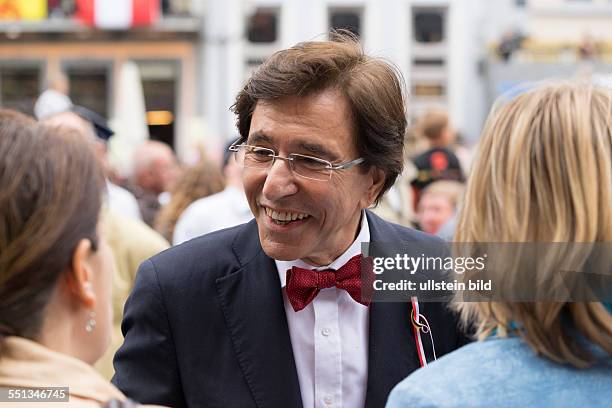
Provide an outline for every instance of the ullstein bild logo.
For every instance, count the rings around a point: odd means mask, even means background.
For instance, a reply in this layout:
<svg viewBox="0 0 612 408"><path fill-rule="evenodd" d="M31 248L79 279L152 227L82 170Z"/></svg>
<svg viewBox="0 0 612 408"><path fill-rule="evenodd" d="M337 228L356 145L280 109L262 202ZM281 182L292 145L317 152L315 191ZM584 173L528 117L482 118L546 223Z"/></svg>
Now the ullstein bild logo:
<svg viewBox="0 0 612 408"><path fill-rule="evenodd" d="M367 243L362 246L363 255L370 257L374 279L371 283L373 292L372 301L406 301L415 296L424 301L446 301L452 299L468 301L549 301L559 302L578 301L612 301L612 243L441 243L403 242L399 243Z"/></svg>
<svg viewBox="0 0 612 408"><path fill-rule="evenodd" d="M457 280L454 280L450 282L431 279L424 281L416 281L404 279L398 282L385 282L377 278L373 283L373 289L376 291L383 291L387 290L394 291L421 291L425 292L430 291L455 291L463 291L467 290L474 291L492 291L492 284L491 280L484 281L480 280L461 282Z"/></svg>

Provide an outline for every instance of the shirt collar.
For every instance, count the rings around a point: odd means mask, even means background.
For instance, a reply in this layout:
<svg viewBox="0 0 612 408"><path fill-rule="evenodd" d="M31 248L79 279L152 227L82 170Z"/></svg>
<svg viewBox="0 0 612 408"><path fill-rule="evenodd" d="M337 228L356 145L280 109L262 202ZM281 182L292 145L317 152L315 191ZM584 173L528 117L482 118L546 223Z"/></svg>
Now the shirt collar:
<svg viewBox="0 0 612 408"><path fill-rule="evenodd" d="M359 233L354 241L345 252L328 265L317 267L312 266L301 260L283 261L279 260L275 260L276 265L282 287L284 288L286 284L286 272L294 266L306 269L318 270L331 269L337 270L341 267L353 257L357 255L361 254L361 243L370 241L370 233L367 218L365 211L362 211L361 220L361 225Z"/></svg>

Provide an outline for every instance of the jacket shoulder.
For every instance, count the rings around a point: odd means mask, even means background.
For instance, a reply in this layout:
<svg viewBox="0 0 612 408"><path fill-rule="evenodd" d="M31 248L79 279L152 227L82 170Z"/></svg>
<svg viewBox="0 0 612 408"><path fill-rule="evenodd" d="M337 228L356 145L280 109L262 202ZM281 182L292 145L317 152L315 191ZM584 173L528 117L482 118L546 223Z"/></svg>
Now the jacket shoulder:
<svg viewBox="0 0 612 408"><path fill-rule="evenodd" d="M237 241L245 235L249 235L249 223L206 234L170 248L150 258L151 265L154 269L161 284L166 281L181 281L188 285L192 277L196 276L201 279L203 275L215 279L238 269L241 265L236 249L241 246ZM254 239L259 240L255 235Z"/></svg>
<svg viewBox="0 0 612 408"><path fill-rule="evenodd" d="M415 229L390 222L383 219L371 211L367 211L368 221L370 226L371 236L371 241L374 242L417 241L433 245L445 246L445 242L438 237Z"/></svg>

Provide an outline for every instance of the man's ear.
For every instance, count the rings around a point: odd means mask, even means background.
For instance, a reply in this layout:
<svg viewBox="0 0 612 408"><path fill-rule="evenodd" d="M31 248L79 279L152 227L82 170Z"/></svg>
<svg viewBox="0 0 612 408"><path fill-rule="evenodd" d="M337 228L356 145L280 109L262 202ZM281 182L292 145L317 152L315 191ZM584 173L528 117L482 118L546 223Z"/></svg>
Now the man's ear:
<svg viewBox="0 0 612 408"><path fill-rule="evenodd" d="M375 201L379 193L382 189L385 182L386 177L385 172L381 169L375 166L371 166L368 172L368 179L370 183L361 203L361 208L367 208L371 206Z"/></svg>
<svg viewBox="0 0 612 408"><path fill-rule="evenodd" d="M92 309L95 307L96 299L93 287L93 270L90 264L90 257L93 251L90 239L81 239L78 243L72 257L71 265L71 269L67 274L67 284L69 291L74 297L78 301L87 309Z"/></svg>

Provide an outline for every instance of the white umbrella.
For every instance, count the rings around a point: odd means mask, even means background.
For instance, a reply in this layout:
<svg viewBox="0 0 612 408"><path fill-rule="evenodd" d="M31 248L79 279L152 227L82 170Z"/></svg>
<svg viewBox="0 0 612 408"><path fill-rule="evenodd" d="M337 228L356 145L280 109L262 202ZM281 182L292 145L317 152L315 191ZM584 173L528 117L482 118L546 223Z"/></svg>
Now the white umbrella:
<svg viewBox="0 0 612 408"><path fill-rule="evenodd" d="M138 66L133 61L127 61L121 66L118 83L118 87L116 87L114 109L115 114L111 122L115 134L111 140L110 146L112 164L116 165L125 176L131 173L133 159L132 155L135 148L149 138L143 88Z"/></svg>

